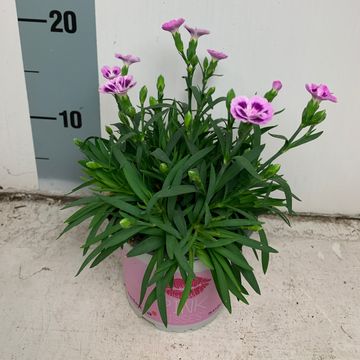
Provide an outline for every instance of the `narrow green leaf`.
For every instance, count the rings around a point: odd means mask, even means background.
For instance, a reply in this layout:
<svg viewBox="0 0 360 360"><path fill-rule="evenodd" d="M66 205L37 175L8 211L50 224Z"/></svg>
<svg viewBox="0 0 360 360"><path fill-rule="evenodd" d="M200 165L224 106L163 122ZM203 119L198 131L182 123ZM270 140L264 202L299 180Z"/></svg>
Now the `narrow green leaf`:
<svg viewBox="0 0 360 360"><path fill-rule="evenodd" d="M251 270L252 270L252 268L248 263L243 255L240 250L239 250L235 252L228 249L228 248L221 247L219 248L214 248L214 250L235 264L244 269Z"/></svg>
<svg viewBox="0 0 360 360"><path fill-rule="evenodd" d="M200 249L196 249L196 255L198 258L208 269L213 270L214 270L214 267L208 254L206 251L207 250Z"/></svg>
<svg viewBox="0 0 360 360"><path fill-rule="evenodd" d="M258 283L254 275L253 271L249 271L247 270L241 269L241 272L243 276L247 281L254 291L260 295L261 293Z"/></svg>
<svg viewBox="0 0 360 360"><path fill-rule="evenodd" d="M219 263L214 254L210 251L209 252L210 256L213 264L214 264L214 269L212 272L214 280L216 278L215 284L217 288L220 297L224 305L231 314L232 309L231 308L231 304L229 292L225 275Z"/></svg>
<svg viewBox="0 0 360 360"><path fill-rule="evenodd" d="M248 159L243 156L237 156L235 157L234 158L236 162L237 162L254 177L259 180L263 180L262 179L258 173L256 171L254 167Z"/></svg>
<svg viewBox="0 0 360 360"><path fill-rule="evenodd" d="M262 267L264 275L266 273L268 268L269 262L269 256L270 256L268 252L264 252L264 250L261 254ZM266 246L268 246L268 242L266 234L264 230L260 230L259 233L261 243L262 243Z"/></svg>
<svg viewBox="0 0 360 360"><path fill-rule="evenodd" d="M157 259L156 260L156 256L152 256L150 261L147 266L142 280L140 295L139 303L139 307L141 307L141 305L144 299L148 286L148 282L152 273Z"/></svg>
<svg viewBox="0 0 360 360"><path fill-rule="evenodd" d="M155 301L157 299L156 292L157 294L156 287L154 287L154 288L150 293L147 298L143 309L142 314L145 314L151 306Z"/></svg>
<svg viewBox="0 0 360 360"><path fill-rule="evenodd" d="M164 239L160 237L151 236L144 239L139 243L132 248L127 254L127 257L132 257L144 254L148 254L152 252L153 251L158 250L158 249L165 244Z"/></svg>
<svg viewBox="0 0 360 360"><path fill-rule="evenodd" d="M173 259L174 257L174 252L178 242L177 243L177 239L172 235L168 233L166 233L166 250L168 255L170 259Z"/></svg>
<svg viewBox="0 0 360 360"><path fill-rule="evenodd" d="M158 148L151 153L154 157L162 162L167 163L169 166L171 163L171 161L168 156L164 151L159 148Z"/></svg>

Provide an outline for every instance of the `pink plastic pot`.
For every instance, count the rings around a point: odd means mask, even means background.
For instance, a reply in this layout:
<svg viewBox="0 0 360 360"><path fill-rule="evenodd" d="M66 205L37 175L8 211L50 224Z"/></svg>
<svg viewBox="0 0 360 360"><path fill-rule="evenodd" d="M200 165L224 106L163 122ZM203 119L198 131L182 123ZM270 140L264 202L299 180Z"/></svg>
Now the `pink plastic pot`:
<svg viewBox="0 0 360 360"><path fill-rule="evenodd" d="M179 317L176 313L178 304L180 300L184 286L184 282L179 272L175 272L174 287L166 289L166 295L168 326L167 328L163 325L156 302L152 305L146 313L142 315L142 308L145 302L144 301L140 309L139 304L140 292L143 275L152 256L145 254L140 256L127 258L125 255L123 258L123 264L124 282L129 302L132 307L138 316L142 316L150 322L160 329L179 332L197 329L207 324L215 318L222 307L222 304L213 281L211 273L201 262L195 260L194 267L196 277L193 281L191 293ZM123 252L124 256L131 248L131 245L125 244ZM149 287L145 297L150 293L153 287Z"/></svg>

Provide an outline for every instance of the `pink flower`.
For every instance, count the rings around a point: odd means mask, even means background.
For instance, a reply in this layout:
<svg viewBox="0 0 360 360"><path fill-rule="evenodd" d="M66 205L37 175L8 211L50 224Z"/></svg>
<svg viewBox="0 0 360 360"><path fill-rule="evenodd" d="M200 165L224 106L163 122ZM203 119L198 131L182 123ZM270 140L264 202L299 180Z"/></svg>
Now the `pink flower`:
<svg viewBox="0 0 360 360"><path fill-rule="evenodd" d="M278 92L279 91L280 91L282 87L282 82L280 80L277 80L273 81L272 85L272 89Z"/></svg>
<svg viewBox="0 0 360 360"><path fill-rule="evenodd" d="M110 80L116 77L121 74L121 68L117 66L111 67L107 66L103 66L101 69L101 74L102 72L103 77L109 80Z"/></svg>
<svg viewBox="0 0 360 360"><path fill-rule="evenodd" d="M208 54L209 53L213 60L218 61L224 59L225 59L229 56L226 54L225 53L210 49L207 49Z"/></svg>
<svg viewBox="0 0 360 360"><path fill-rule="evenodd" d="M272 118L274 111L270 103L264 98L258 96L254 96L250 99L244 96L239 96L234 98L231 102L230 112L235 119L248 123L256 124L261 125L268 123Z"/></svg>
<svg viewBox="0 0 360 360"><path fill-rule="evenodd" d="M167 22L166 22L162 25L162 29L166 31L168 31L172 33L176 33L180 27L185 21L185 19L181 18L177 18L179 19L173 19Z"/></svg>
<svg viewBox="0 0 360 360"><path fill-rule="evenodd" d="M205 35L210 34L210 31L205 29L196 28L192 28L187 25L183 25L190 34L191 36L191 38L196 40L201 36Z"/></svg>
<svg viewBox="0 0 360 360"><path fill-rule="evenodd" d="M115 56L115 58L117 58L123 61L126 66L129 66L134 63L139 62L140 62L140 58L136 56L130 54L126 55L120 54L121 53L116 53Z"/></svg>
<svg viewBox="0 0 360 360"><path fill-rule="evenodd" d="M113 94L126 95L127 91L129 90L137 84L134 80L132 75L128 75L122 76L121 75L117 77L108 81L98 89L102 93L109 94Z"/></svg>
<svg viewBox="0 0 360 360"><path fill-rule="evenodd" d="M337 98L330 91L327 85L322 84L318 85L311 83L309 83L305 85L306 90L310 93L315 100L319 101L328 100L333 102L337 102Z"/></svg>

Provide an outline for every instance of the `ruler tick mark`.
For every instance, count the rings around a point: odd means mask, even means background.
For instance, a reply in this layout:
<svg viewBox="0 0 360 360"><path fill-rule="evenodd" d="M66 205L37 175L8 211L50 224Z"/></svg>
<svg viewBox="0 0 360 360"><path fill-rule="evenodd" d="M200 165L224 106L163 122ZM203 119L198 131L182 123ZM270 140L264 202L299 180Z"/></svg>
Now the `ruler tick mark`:
<svg viewBox="0 0 360 360"><path fill-rule="evenodd" d="M35 157L36 160L51 160L47 157Z"/></svg>
<svg viewBox="0 0 360 360"><path fill-rule="evenodd" d="M32 70L24 70L25 73L36 73L36 74L40 73L40 71Z"/></svg>
<svg viewBox="0 0 360 360"><path fill-rule="evenodd" d="M34 119L47 120L57 120L57 118L55 117L39 116L32 116L31 114L30 119Z"/></svg>
<svg viewBox="0 0 360 360"><path fill-rule="evenodd" d="M42 23L47 23L47 20L46 19L42 19L26 18L18 18L18 21L21 22L27 22Z"/></svg>

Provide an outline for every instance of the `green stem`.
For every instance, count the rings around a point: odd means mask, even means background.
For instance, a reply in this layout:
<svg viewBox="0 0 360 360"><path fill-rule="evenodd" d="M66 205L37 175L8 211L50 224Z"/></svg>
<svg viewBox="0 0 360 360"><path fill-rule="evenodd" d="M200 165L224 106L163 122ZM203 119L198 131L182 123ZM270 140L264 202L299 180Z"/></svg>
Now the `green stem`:
<svg viewBox="0 0 360 360"><path fill-rule="evenodd" d="M303 129L302 125L301 124L298 128L287 142L281 147L277 153L276 153L269 159L260 167L260 170L262 170L268 166L270 164L276 159L284 153L289 149L289 145L294 141L297 136Z"/></svg>

